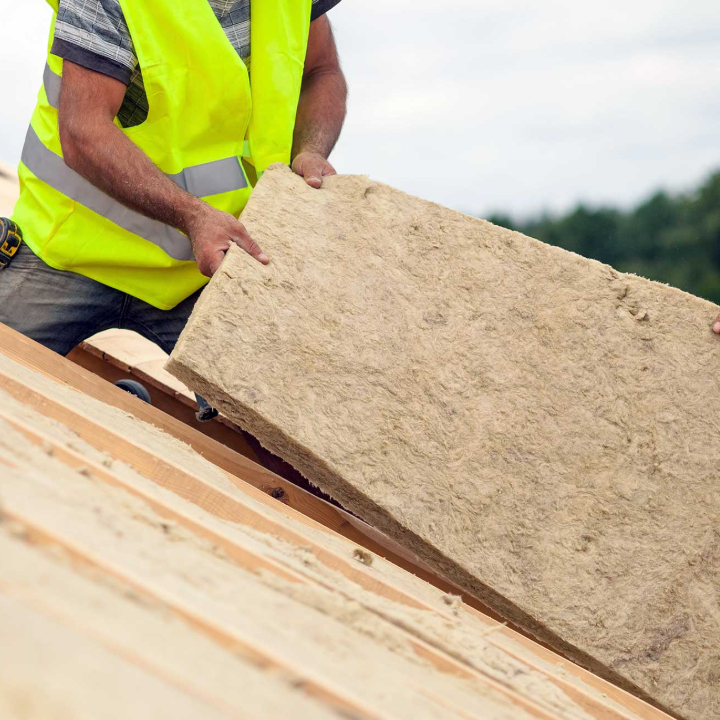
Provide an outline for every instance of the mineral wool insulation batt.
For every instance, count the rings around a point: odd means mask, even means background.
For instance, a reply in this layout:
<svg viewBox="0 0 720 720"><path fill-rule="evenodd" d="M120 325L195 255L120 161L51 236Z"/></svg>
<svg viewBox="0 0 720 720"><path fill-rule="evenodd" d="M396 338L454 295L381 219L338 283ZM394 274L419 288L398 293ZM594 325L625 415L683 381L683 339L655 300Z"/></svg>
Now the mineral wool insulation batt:
<svg viewBox="0 0 720 720"><path fill-rule="evenodd" d="M252 236L273 259L267 268L233 248L199 301L167 368L356 514L404 544L441 573L541 639L600 674L677 715L711 720L720 714L720 342L709 329L718 308L708 302L403 193L362 176L332 176L316 191L284 166L273 166L262 178L241 218Z"/></svg>

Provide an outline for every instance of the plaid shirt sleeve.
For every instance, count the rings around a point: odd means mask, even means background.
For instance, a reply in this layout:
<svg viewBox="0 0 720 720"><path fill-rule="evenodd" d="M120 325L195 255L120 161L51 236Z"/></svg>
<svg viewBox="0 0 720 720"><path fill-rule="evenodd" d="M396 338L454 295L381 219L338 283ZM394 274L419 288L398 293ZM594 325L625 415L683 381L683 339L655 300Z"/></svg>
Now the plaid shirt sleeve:
<svg viewBox="0 0 720 720"><path fill-rule="evenodd" d="M72 62L120 80L127 85L138 62L134 52L129 32L118 0L60 0L53 45L51 52Z"/></svg>
<svg viewBox="0 0 720 720"><path fill-rule="evenodd" d="M59 0L59 8L51 52L71 62L115 78L128 86L138 63L119 0ZM247 2L232 3L227 0L209 0L216 12L226 33L238 52L244 57L248 48L249 37L248 20ZM340 2L340 0L313 0L312 20L319 18Z"/></svg>

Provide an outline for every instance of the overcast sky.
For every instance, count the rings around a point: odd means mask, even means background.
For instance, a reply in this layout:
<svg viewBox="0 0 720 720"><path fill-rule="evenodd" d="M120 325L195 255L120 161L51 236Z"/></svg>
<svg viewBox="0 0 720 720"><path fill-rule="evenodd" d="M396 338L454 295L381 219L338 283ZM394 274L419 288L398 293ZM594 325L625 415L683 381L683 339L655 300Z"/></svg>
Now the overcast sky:
<svg viewBox="0 0 720 720"><path fill-rule="evenodd" d="M608 0L598 3L543 0L382 0L378 2L343 1L330 13L351 91L349 119L332 160L340 172L361 173L448 206L481 214L500 208L526 214L543 208L564 209L576 201L631 203L658 187L689 188L720 164L720 3L701 0ZM42 72L50 13L43 0L0 0L0 160L16 165Z"/></svg>

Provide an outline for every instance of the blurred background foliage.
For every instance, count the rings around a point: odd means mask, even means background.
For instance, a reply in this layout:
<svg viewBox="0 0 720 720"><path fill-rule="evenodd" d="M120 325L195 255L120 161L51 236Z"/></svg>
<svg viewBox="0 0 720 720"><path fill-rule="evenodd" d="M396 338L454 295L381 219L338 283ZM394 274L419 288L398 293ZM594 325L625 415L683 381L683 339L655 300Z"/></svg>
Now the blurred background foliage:
<svg viewBox="0 0 720 720"><path fill-rule="evenodd" d="M579 204L565 216L547 214L521 221L503 213L495 213L486 219L494 223L520 232L543 241L611 265L617 269L667 283L720 304L720 171L710 176L697 190L675 194L660 191L628 210Z"/></svg>

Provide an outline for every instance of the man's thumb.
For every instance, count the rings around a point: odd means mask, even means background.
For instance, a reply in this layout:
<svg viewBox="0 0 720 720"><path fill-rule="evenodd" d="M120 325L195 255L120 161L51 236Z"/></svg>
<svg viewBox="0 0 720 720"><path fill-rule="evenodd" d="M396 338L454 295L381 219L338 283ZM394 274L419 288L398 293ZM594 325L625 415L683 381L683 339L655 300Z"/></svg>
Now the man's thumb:
<svg viewBox="0 0 720 720"><path fill-rule="evenodd" d="M322 185L322 167L313 165L309 169L308 171L304 172L304 177L308 185L315 188L320 188Z"/></svg>

